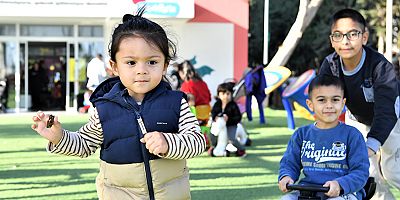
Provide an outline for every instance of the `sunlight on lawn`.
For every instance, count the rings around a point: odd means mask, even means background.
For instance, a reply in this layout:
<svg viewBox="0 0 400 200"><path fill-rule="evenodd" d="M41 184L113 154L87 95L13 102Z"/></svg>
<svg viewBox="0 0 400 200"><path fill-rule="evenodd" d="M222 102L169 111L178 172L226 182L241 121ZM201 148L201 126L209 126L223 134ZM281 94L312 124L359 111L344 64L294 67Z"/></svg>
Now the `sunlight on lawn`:
<svg viewBox="0 0 400 200"><path fill-rule="evenodd" d="M50 154L45 151L47 142L30 128L32 114L10 114L0 115L0 199L97 199L95 184L95 179L98 172L99 160L99 151L88 158L70 157ZM248 122L244 114L243 122L253 142L252 146L247 148L248 156L244 158L232 157L214 158L208 156L206 152L195 158L187 160L190 170L190 178L192 199L196 200L205 199L215 200L224 199L268 199L279 199L281 193L277 186L277 176L280 160L286 148L287 142L293 131L288 129L286 123L286 112L281 110L265 109L267 124L259 125L256 111L253 122ZM62 113L57 113L60 117L63 127L72 130L76 130L87 121L89 115ZM296 118L296 125L298 126L310 123L307 119ZM396 190L396 197L400 198L399 192Z"/></svg>

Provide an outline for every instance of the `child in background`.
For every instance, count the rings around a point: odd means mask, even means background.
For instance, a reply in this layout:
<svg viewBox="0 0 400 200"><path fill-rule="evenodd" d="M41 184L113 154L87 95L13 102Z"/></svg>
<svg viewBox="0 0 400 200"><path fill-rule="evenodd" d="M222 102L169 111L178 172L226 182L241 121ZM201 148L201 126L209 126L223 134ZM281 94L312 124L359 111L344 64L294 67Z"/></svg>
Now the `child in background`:
<svg viewBox="0 0 400 200"><path fill-rule="evenodd" d="M189 61L185 60L185 61L178 65L179 74L183 81L180 90L187 94L189 93L195 96L195 106L204 105L209 105L211 100L211 94L207 85L202 79L193 66Z"/></svg>
<svg viewBox="0 0 400 200"><path fill-rule="evenodd" d="M93 107L90 101L90 97L93 92L92 90L86 90L83 96L83 107L80 107L79 110L80 113L85 113L89 112L91 115L93 112Z"/></svg>
<svg viewBox="0 0 400 200"><path fill-rule="evenodd" d="M234 102L232 97L233 89L231 83L223 83L218 86L217 91L218 96L215 103L212 108L211 113L212 122L216 122L218 117L223 117L226 122L227 134L228 139L237 150L236 152L236 156L243 157L247 156L245 149L244 145L243 145L238 141L236 133L237 131L237 126L240 122L242 117L238 105ZM217 146L217 138L211 132L210 136L213 146ZM214 148L212 146L208 151L210 156L214 156L213 152Z"/></svg>
<svg viewBox="0 0 400 200"><path fill-rule="evenodd" d="M369 175L369 163L366 145L362 134L355 128L339 122L338 118L342 111L345 104L344 93L344 87L339 78L332 76L317 76L311 82L309 86L309 99L305 100L309 107L315 114L315 123L301 127L292 135L287 146L287 149L280 162L279 179L279 187L281 191L288 192L286 186L298 181L301 171L303 172L304 176L299 182L301 184L307 184L322 185L330 188L328 192L324 194L320 193L317 195L325 199L327 195L331 199L361 200L365 195L364 187ZM286 200L297 200L300 192L296 191L283 196L281 199ZM343 189L343 195L339 194Z"/></svg>
<svg viewBox="0 0 400 200"><path fill-rule="evenodd" d="M91 95L91 100L95 108L88 123L75 132L63 129L56 116L53 125L46 123L54 117L39 111L33 119L32 129L50 141L46 150L52 153L83 157L87 157L100 148L100 171L96 180L96 185L99 199L190 199L189 171L186 163L186 159L199 155L205 150L205 140L195 117L191 112L182 92L172 90L168 83L161 81L170 60L175 57L175 46L168 38L162 27L154 22L142 17L144 9L140 8L136 16L127 14L123 17L123 22L115 28L109 50L110 56L110 65L116 77L107 80L97 87L101 87Z"/></svg>

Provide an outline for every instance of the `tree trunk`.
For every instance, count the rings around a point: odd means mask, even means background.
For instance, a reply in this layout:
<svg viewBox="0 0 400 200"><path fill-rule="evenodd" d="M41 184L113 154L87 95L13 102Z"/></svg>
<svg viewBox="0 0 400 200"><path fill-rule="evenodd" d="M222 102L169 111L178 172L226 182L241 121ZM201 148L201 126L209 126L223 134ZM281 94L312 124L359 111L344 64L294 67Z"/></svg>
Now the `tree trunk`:
<svg viewBox="0 0 400 200"><path fill-rule="evenodd" d="M303 33L315 16L323 0L300 0L299 9L296 19L288 34L282 44L279 48L277 52L267 66L267 67L272 66L282 66L286 65L289 59L296 47L301 38Z"/></svg>

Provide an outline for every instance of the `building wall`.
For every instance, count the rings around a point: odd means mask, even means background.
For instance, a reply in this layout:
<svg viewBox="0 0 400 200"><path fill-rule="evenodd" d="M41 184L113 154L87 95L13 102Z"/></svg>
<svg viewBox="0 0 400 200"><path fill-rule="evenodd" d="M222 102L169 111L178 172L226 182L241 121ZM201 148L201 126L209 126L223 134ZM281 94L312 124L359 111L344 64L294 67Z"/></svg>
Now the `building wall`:
<svg viewBox="0 0 400 200"><path fill-rule="evenodd" d="M242 77L242 73L248 64L248 40L249 18L249 5L248 0L217 0L219 1L211 0L195 0L195 18L189 21L192 23L216 22L221 23L229 23L233 24L234 28L233 39L234 47L233 45L234 58L233 65L234 71L234 78L238 80Z"/></svg>
<svg viewBox="0 0 400 200"><path fill-rule="evenodd" d="M178 62L187 59L192 59L195 63L194 67L205 71L203 78L208 84L211 92L214 96L218 84L228 79L232 79L239 80L242 76L243 71L247 67L248 12L248 0L186 0L180 5L187 6L191 4L195 7L185 11L185 12L174 17L170 16L148 16L153 20L161 23L177 42L178 48ZM9 5L11 1L7 3L3 1L0 11L0 23L5 24L45 24L88 25L102 25L104 29L104 55L107 55L107 49L114 26L121 21L122 16L130 10L136 8L131 0L107 0L105 5L98 5L98 9L91 9L87 8L87 12L75 12L74 6L82 7L82 5L65 5L65 9L60 5L53 4L50 12L37 12L50 6L34 4L28 5L23 4ZM0 41L16 41L18 42L31 39L18 36L19 37L0 37ZM58 42L57 38L51 38L37 37L34 41L50 41ZM72 44L81 41L76 38L63 38L62 41L68 41ZM18 10L9 13L10 7L20 6ZM178 2L178 0L171 0L161 1L158 2ZM52 0L44 0L40 2L56 2ZM157 2L157 0L148 0L145 2ZM77 0L71 0L70 2L81 3ZM83 5L89 7L93 7L93 5ZM31 2L39 2L35 0L31 0ZM122 5L123 9L118 9Z"/></svg>
<svg viewBox="0 0 400 200"><path fill-rule="evenodd" d="M217 86L225 80L234 78L234 50L233 52L234 44L233 42L234 38L234 26L229 23L186 23L179 32L179 52L178 52L180 59L195 59L196 63L194 66L199 71L206 71L205 75L201 78L207 83L212 95L216 95Z"/></svg>

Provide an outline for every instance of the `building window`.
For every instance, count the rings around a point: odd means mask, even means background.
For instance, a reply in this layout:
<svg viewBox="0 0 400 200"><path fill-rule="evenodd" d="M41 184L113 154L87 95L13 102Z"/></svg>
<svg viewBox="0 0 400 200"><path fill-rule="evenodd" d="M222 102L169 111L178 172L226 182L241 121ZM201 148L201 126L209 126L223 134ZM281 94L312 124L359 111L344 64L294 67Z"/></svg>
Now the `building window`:
<svg viewBox="0 0 400 200"><path fill-rule="evenodd" d="M14 24L0 24L0 36L15 36L16 34L16 29Z"/></svg>
<svg viewBox="0 0 400 200"><path fill-rule="evenodd" d="M79 26L79 36L82 37L103 37L103 27L101 26Z"/></svg>
<svg viewBox="0 0 400 200"><path fill-rule="evenodd" d="M73 36L73 26L71 25L21 25L21 36L34 36L47 37L45 36L62 37Z"/></svg>

